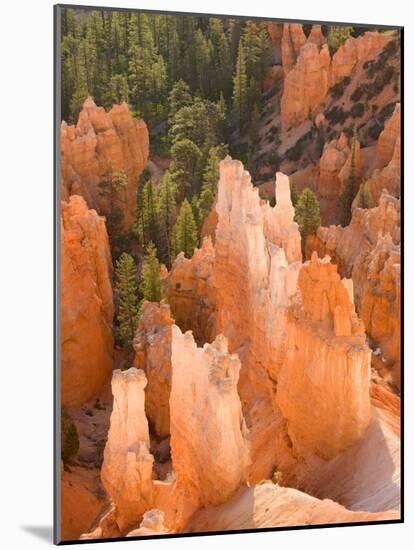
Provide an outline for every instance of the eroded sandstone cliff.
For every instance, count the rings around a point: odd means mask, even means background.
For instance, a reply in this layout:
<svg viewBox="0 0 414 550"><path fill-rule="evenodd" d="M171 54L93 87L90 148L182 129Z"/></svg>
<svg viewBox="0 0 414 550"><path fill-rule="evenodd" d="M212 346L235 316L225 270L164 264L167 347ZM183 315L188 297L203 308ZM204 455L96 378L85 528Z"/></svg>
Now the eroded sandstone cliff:
<svg viewBox="0 0 414 550"><path fill-rule="evenodd" d="M108 112L95 104L92 98L87 97L79 116L76 126L68 125L64 120L61 125L61 196L65 201L71 195L76 194L84 197L89 207L97 210L99 214L108 214L108 198L101 193L98 184L123 169L128 177L128 188L122 192L122 206L126 228L133 222L133 215L136 202L135 198L138 179L148 161L149 147L149 139L147 127L143 120L133 118L126 103L116 105Z"/></svg>
<svg viewBox="0 0 414 550"><path fill-rule="evenodd" d="M61 301L60 305L61 317L61 387L63 403L69 406L79 405L93 397L109 378L113 365L113 345L112 326L113 314L112 275L112 264L104 218L97 215L96 211L88 209L84 199L76 195L72 195L68 202L61 202Z"/></svg>
<svg viewBox="0 0 414 550"><path fill-rule="evenodd" d="M153 457L150 451L150 440L147 419L145 413L145 395L144 391L147 381L143 371L133 367L125 371L116 370L113 374L112 381L112 390L114 402L101 473L103 485L114 505L113 518L121 534L141 520L143 513L152 507L154 498L152 477Z"/></svg>
<svg viewBox="0 0 414 550"><path fill-rule="evenodd" d="M177 257L170 271L163 273L163 287L166 298L171 307L171 312L176 324L184 331L191 330L196 341L200 344L213 341L215 334L215 322L216 302L214 282L214 265L215 253L211 238L207 237L203 240L201 248L196 250L192 257L188 260L181 252Z"/></svg>
<svg viewBox="0 0 414 550"><path fill-rule="evenodd" d="M355 302L375 351L374 358L379 369L388 369L394 382L399 386L400 346L400 231L400 201L383 190L378 206L370 209L355 209L349 226L343 228L339 226L322 227L318 229L317 238L311 238L308 243L309 250L316 250L320 255L329 254L338 264L341 274L352 278L354 285Z"/></svg>

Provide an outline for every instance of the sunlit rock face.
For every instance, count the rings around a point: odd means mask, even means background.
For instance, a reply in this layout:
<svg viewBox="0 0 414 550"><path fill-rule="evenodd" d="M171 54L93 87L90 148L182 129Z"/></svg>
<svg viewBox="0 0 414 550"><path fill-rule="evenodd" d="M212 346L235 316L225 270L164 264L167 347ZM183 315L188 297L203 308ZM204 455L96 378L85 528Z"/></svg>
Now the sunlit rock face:
<svg viewBox="0 0 414 550"><path fill-rule="evenodd" d="M147 383L145 372L132 367L125 371L118 370L114 371L112 379L112 390L114 401L107 441L105 448L101 476L103 485L114 505L114 518L121 533L139 523L144 512L152 507L153 499L153 484L152 477L153 457L150 451L150 442L147 418L145 414L145 396L144 389Z"/></svg>
<svg viewBox="0 0 414 550"><path fill-rule="evenodd" d="M329 258L320 263L315 257L311 263L302 266L299 231L294 220L287 177L277 173L275 209L261 201L241 163L228 158L221 162L217 202L218 222L216 236L215 280L217 296L217 331L228 337L230 350L239 354L242 363L239 391L251 436L252 453L251 481L268 477L273 465L283 463L288 470L293 455L314 453L330 458L358 440L370 422L369 377L370 352L365 342L364 328L354 312L351 282L341 280ZM308 435L309 417L313 419Z"/></svg>
<svg viewBox="0 0 414 550"><path fill-rule="evenodd" d="M367 32L356 38L350 37L340 46L333 56L331 67L331 84L333 85L339 82L345 77L350 75L357 63L369 57L373 57L385 47L392 38L388 35L377 32Z"/></svg>
<svg viewBox="0 0 414 550"><path fill-rule="evenodd" d="M111 282L112 274L112 263L104 218L97 215L96 211L88 209L84 199L73 194L68 202L62 202L61 207L61 330L61 390L63 403L69 406L77 406L92 398L109 378L113 367L113 338L112 334L113 298Z"/></svg>
<svg viewBox="0 0 414 550"><path fill-rule="evenodd" d="M288 424L288 432L296 452L305 455L309 451L325 459L332 458L353 445L363 435L371 420L371 407L369 393L371 351L367 345L363 324L356 315L353 300L352 280L341 280L335 265L331 264L328 257L319 261L315 252L310 262L305 263L299 274L300 303L293 309L293 316L288 319L285 360L279 370L276 400Z"/></svg>
<svg viewBox="0 0 414 550"><path fill-rule="evenodd" d="M145 408L146 414L156 434L162 437L167 436L170 431L169 401L171 388L171 349L173 320L171 317L169 305L150 302L145 301L142 306L142 311L139 323L134 339L133 345L135 352L134 366L138 369L142 369L146 374L148 383L145 389Z"/></svg>
<svg viewBox="0 0 414 550"><path fill-rule="evenodd" d="M245 529L288 527L295 525L312 525L333 524L342 522L347 523L398 519L400 515L398 511L390 511L378 513L372 513L361 511L350 511L336 502L328 499L321 500L292 488L280 487L270 482L241 490L232 500L218 507L212 507L201 510L194 515L187 528L188 532L196 533L202 531L219 531Z"/></svg>
<svg viewBox="0 0 414 550"><path fill-rule="evenodd" d="M302 24L285 24L281 43L282 63L285 75L284 86L281 101L281 119L282 131L286 132L304 122L315 113L327 96L331 87L351 75L357 65L376 56L388 43L393 38L383 33L373 32L367 32L357 38L349 37L338 49L331 58L327 44L319 25L314 25L308 38L304 35Z"/></svg>
<svg viewBox="0 0 414 550"><path fill-rule="evenodd" d="M371 204L376 206L384 189L395 196L400 196L401 174L401 142L400 138L401 124L400 104L397 102L392 116L385 123L384 128L379 137L377 145L376 168L372 173L365 184L365 188Z"/></svg>
<svg viewBox="0 0 414 550"><path fill-rule="evenodd" d="M215 253L211 238L207 237L203 240L201 248L196 250L190 259L185 258L183 252L178 255L170 271L163 274L163 286L166 298L171 307L171 312L176 324L184 331L191 330L196 341L200 344L213 341L216 334L215 329L216 301L214 281L214 267Z"/></svg>
<svg viewBox="0 0 414 550"><path fill-rule="evenodd" d="M306 42L306 37L303 31L303 26L300 24L293 24L285 23L283 26L283 31L281 45L282 63L285 75L294 67L301 48Z"/></svg>
<svg viewBox="0 0 414 550"><path fill-rule="evenodd" d="M127 104L114 105L108 113L101 107L97 107L92 98L88 97L79 116L76 126L61 122L61 197L66 200L70 195L77 194L84 197L89 207L97 210L99 214L108 214L108 199L101 194L98 184L111 174L124 169L128 179L128 187L122 194L122 198L125 227L129 227L133 221L136 204L136 192L138 179L148 161L149 147L149 138L147 126L143 120L132 117Z"/></svg>
<svg viewBox="0 0 414 550"><path fill-rule="evenodd" d="M392 380L399 386L400 366L400 201L383 190L378 206L370 209L355 209L349 226L343 228L339 226L322 227L318 229L317 238L313 240L312 247L321 256L328 254L333 257L338 264L340 273L347 277L352 277L354 284L355 303L360 316L364 323L373 348L380 348L382 365L391 371Z"/></svg>
<svg viewBox="0 0 414 550"><path fill-rule="evenodd" d="M247 479L247 470L249 462L249 449L248 434L242 413L237 387L239 377L240 361L237 355L228 353L226 338L220 335L210 344L205 344L202 349L197 346L190 332L183 334L178 327L173 326L172 354L173 375L170 403L171 427L171 441L173 468L176 475L176 493L192 495L193 500L200 506L214 505L227 501Z"/></svg>
<svg viewBox="0 0 414 550"><path fill-rule="evenodd" d="M313 42L307 42L301 49L295 65L288 73L285 78L283 94L281 100L281 116L282 130L287 131L291 128L303 122L313 113L327 93L330 85L330 56L328 47L325 43L321 48Z"/></svg>

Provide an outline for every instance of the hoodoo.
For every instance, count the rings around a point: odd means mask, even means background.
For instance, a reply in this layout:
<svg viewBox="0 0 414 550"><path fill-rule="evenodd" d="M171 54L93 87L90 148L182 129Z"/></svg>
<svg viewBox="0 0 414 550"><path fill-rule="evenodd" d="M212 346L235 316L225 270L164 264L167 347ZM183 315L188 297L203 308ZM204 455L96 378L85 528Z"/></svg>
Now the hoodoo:
<svg viewBox="0 0 414 550"><path fill-rule="evenodd" d="M96 211L88 209L83 197L74 195L66 202L62 202L61 211L61 355L62 401L69 406L79 405L92 398L109 378L113 365L113 347L112 322L114 313L112 287L112 264L104 218L97 215Z"/></svg>
<svg viewBox="0 0 414 550"><path fill-rule="evenodd" d="M126 103L114 105L109 112L95 104L91 96L85 100L76 125L69 125L63 120L61 127L61 195L65 200L72 194L82 195L90 208L96 209L99 214L108 214L108 200L100 190L100 183L111 178L122 169L127 176L128 184L122 195L122 209L124 216L125 226L129 227L134 221L135 198L138 179L148 161L149 147L149 139L147 126L143 120L133 118Z"/></svg>

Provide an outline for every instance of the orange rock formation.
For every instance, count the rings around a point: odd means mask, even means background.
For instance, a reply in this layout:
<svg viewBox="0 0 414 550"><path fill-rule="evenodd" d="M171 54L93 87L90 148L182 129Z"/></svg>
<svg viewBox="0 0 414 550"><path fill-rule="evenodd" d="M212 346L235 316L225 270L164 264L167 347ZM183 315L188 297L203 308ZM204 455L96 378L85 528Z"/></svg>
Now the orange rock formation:
<svg viewBox="0 0 414 550"><path fill-rule="evenodd" d="M113 339L112 334L113 302L111 282L112 264L105 222L94 210L88 210L85 200L79 196L73 195L68 202L62 202L61 211L61 380L62 402L69 406L79 405L93 397L108 379L113 367Z"/></svg>
<svg viewBox="0 0 414 550"><path fill-rule="evenodd" d="M153 457L149 450L150 444L148 424L145 414L145 396L144 391L147 381L143 371L133 367L125 371L116 370L113 374L112 381L112 389L114 401L107 441L104 453L104 460L101 472L102 482L114 505L112 515L121 534L141 520L144 512L152 507L154 495L152 477Z"/></svg>
<svg viewBox="0 0 414 550"><path fill-rule="evenodd" d="M319 25L314 25L308 39L304 35L302 25L298 24L285 24L283 34L281 46L282 54L282 63L285 75L283 94L281 100L281 121L282 131L286 132L302 123L316 112L327 95L329 89L345 77L350 75L358 63L361 63L377 55L392 38L388 35L376 32L367 32L357 38L350 37L335 53L331 58L326 42Z"/></svg>
<svg viewBox="0 0 414 550"><path fill-rule="evenodd" d="M355 512L348 510L339 504L330 500L321 500L299 491L291 488L285 488L268 482L257 486L243 489L230 501L218 507L209 507L198 512L194 515L186 529L186 532L218 531L280 527L307 525L320 525L334 523L350 523L368 521L375 521L399 518L399 511L390 511L379 513Z"/></svg>
<svg viewBox="0 0 414 550"><path fill-rule="evenodd" d="M158 436L167 436L170 432L169 402L171 387L171 349L173 320L170 314L170 306L166 304L162 305L145 301L142 306L142 313L133 343L135 354L134 366L138 369L142 369L146 374L148 383L145 389L145 412Z"/></svg>
<svg viewBox="0 0 414 550"><path fill-rule="evenodd" d="M400 193L401 172L400 143L401 124L400 105L401 104L397 103L392 116L385 123L384 128L379 137L377 145L376 168L371 174L364 187L369 197L370 203L373 205L377 204L382 192L384 189L398 197Z"/></svg>
<svg viewBox="0 0 414 550"><path fill-rule="evenodd" d="M370 352L365 343L364 329L354 313L349 281L341 281L333 265L315 260L302 268L299 231L293 217L288 178L279 172L276 182L276 208L271 208L268 203L262 204L248 174L240 162L227 158L221 163L217 205L218 219L216 238L215 280L217 296L217 332L228 336L230 350L238 353L242 362L239 390L252 440L252 458L251 481L268 477L273 467L286 459L275 449L281 437L287 454L292 456L292 444L296 453L315 453L324 457L335 456L360 438L371 419L368 388ZM333 364L341 367L332 372ZM304 394L312 398L304 400Z"/></svg>
<svg viewBox="0 0 414 550"><path fill-rule="evenodd" d="M92 98L88 97L79 116L76 126L68 125L63 121L61 125L61 197L66 200L72 194L82 195L90 208L94 208L101 214L107 213L106 199L99 194L98 183L104 179L111 171L116 172L122 169L126 172L129 185L124 195L125 205L123 209L127 226L133 222L133 214L136 202L135 198L138 179L148 161L149 147L149 139L147 127L143 120L133 118L126 103L114 105L108 113L101 107L97 107Z"/></svg>
<svg viewBox="0 0 414 550"><path fill-rule="evenodd" d="M384 191L381 196L377 207L364 210L355 208L350 225L345 228L339 226L321 227L311 245L322 256L326 253L332 256L338 264L341 273L353 279L355 291L355 300L357 308L375 348L379 346L381 351L383 367L391 368L393 380L399 385L400 340L400 201Z"/></svg>
<svg viewBox="0 0 414 550"><path fill-rule="evenodd" d="M351 37L347 39L345 43L341 45L335 53L332 59L331 72L331 84L333 85L340 81L345 77L350 75L356 64L362 60L375 55L385 47L390 40L390 36L383 33L373 32L365 32L364 34L356 38Z"/></svg>
<svg viewBox="0 0 414 550"><path fill-rule="evenodd" d="M214 248L209 237L204 239L201 248L196 250L191 259L185 258L183 252L178 255L169 273L163 273L163 286L166 297L171 307L171 312L176 324L184 331L191 330L197 343L211 342L215 336L215 317L216 303L214 281Z"/></svg>

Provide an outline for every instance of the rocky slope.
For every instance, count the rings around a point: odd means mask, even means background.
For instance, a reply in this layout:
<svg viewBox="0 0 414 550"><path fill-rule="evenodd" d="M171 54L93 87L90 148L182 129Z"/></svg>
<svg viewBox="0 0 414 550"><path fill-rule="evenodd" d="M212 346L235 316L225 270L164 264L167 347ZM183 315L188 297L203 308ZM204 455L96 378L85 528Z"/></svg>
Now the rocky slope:
<svg viewBox="0 0 414 550"><path fill-rule="evenodd" d="M164 291L167 300L171 307L171 312L177 325L184 331L192 330L195 340L200 344L213 341L215 334L215 320L216 302L214 282L214 263L215 253L211 238L205 238L200 249L197 249L191 259L185 258L183 252L178 255L169 273L165 270L162 274Z"/></svg>
<svg viewBox="0 0 414 550"><path fill-rule="evenodd" d="M400 297L401 293L400 248L400 201L383 190L378 206L370 209L355 209L349 226L343 228L339 226L319 227L316 238L310 237L308 241L308 252L315 250L322 256L328 253L337 263L340 271L344 276L351 277L354 283L356 305L369 335L374 353L374 363L384 375L387 370L391 375L391 379L398 388L400 379Z"/></svg>
<svg viewBox="0 0 414 550"><path fill-rule="evenodd" d="M61 198L67 200L70 195L76 194L84 197L89 207L97 210L99 214L108 214L108 200L99 191L98 184L113 173L124 170L128 179L128 186L122 196L123 202L124 221L127 228L133 221L133 214L136 202L135 198L138 179L147 162L149 153L149 139L147 127L143 120L133 118L126 103L114 105L108 113L101 107L97 107L92 98L88 97L80 113L76 126L68 125L64 120L61 125Z"/></svg>
<svg viewBox="0 0 414 550"><path fill-rule="evenodd" d="M113 365L113 343L112 328L113 312L112 279L112 262L104 219L93 210L89 210L83 198L73 194L67 202L62 202L61 211L61 301L60 305L61 315L61 393L63 403L69 406L79 405L93 397L109 378Z"/></svg>
<svg viewBox="0 0 414 550"><path fill-rule="evenodd" d="M370 353L363 323L355 311L352 279L342 279L328 257L319 260L315 251L309 262L302 263L299 231L294 219L287 176L277 173L275 208L261 201L241 163L228 158L221 162L217 204L218 221L212 266L216 303L216 330L218 334L213 343L198 347L191 332L184 333L171 320L169 306L146 303L134 343L137 368L114 372L112 383L114 406L102 470L102 481L111 502L97 528L82 538L206 530L361 521L399 518L399 399L381 382L371 382ZM147 415L153 426L165 425L162 444L170 443L171 459L160 476L160 442L149 431ZM202 248L185 265L198 264L206 255ZM156 414L154 410L157 393L164 404ZM193 276L204 280L204 269Z"/></svg>
<svg viewBox="0 0 414 550"><path fill-rule="evenodd" d="M148 132L144 123L131 116L125 103L106 112L88 97L75 127L62 123L62 231L62 396L79 430L81 447L71 472L62 472L63 517L62 530L66 537L86 539L188 532L399 519L400 498L400 243L400 122L398 41L394 33L367 32L346 41L332 56L320 25L281 24L266 23L271 61L262 84L267 104L263 113L257 172L273 202L264 201L241 162L228 157L221 162L216 200L203 228L201 247L189 259L179 254L170 270L161 267L165 304L144 302L133 344L135 359L112 373L112 393L103 406L93 402L114 369L112 328L113 304L111 285L112 267L104 219L97 214L107 213L108 205L97 189L109 170L126 170L129 185L125 195L126 226L132 221L137 180L148 160ZM311 186L320 200L323 226L303 244L294 216L289 177L299 190ZM351 164L351 131L354 124L359 132L355 147L355 173L360 190L355 199L350 226L338 227L337 199L347 185ZM275 181L267 175L276 163L280 167ZM162 172L152 163L150 170L157 182Z"/></svg>
<svg viewBox="0 0 414 550"><path fill-rule="evenodd" d="M260 142L256 156L258 167L256 171L268 198L274 198L269 180L277 167L292 177L299 191L307 186L316 192L320 201L322 220L325 225L338 222L337 201L349 174L350 152L349 136L355 125L358 133L358 184L363 182L372 207L376 204L384 187L395 196L399 193L399 144L396 138L399 134L399 85L400 65L398 36L392 33L366 32L355 38L351 36L333 54L329 52L325 37L317 24L306 35L301 24L274 25L268 31L270 44L271 64L266 80L266 103L261 121ZM378 138L382 130L385 137Z"/></svg>

